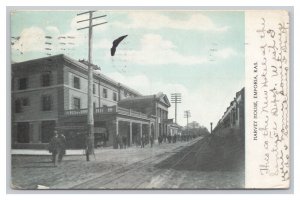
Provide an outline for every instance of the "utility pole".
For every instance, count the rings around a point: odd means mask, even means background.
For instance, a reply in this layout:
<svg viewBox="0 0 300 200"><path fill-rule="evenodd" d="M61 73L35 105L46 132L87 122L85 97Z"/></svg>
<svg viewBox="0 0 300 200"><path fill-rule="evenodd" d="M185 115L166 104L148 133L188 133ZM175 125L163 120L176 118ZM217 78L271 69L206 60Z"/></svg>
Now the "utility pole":
<svg viewBox="0 0 300 200"><path fill-rule="evenodd" d="M191 118L191 115L190 110L186 110L185 112L184 110L184 118L187 118L187 136L189 132L188 125L188 120L190 116Z"/></svg>
<svg viewBox="0 0 300 200"><path fill-rule="evenodd" d="M212 127L213 123L211 122L210 121L211 131L211 135L212 133Z"/></svg>
<svg viewBox="0 0 300 200"><path fill-rule="evenodd" d="M175 122L177 125L177 103L181 103L181 93L172 93L171 96L171 103L175 103Z"/></svg>
<svg viewBox="0 0 300 200"><path fill-rule="evenodd" d="M97 26L108 23L106 22L95 24L93 24L93 20L96 19L101 18L107 16L105 15L94 17L93 18L93 13L96 11L88 11L81 13L77 14L77 16L87 14L89 14L89 18L84 20L77 21L77 23L85 22L88 21L89 25L85 27L80 28L76 29L79 30L88 29L88 91L87 95L88 99L88 105L87 126L87 131L86 152L86 160L89 161L89 155L94 152L94 119L93 98L93 76L92 55L92 47L93 31L93 27Z"/></svg>

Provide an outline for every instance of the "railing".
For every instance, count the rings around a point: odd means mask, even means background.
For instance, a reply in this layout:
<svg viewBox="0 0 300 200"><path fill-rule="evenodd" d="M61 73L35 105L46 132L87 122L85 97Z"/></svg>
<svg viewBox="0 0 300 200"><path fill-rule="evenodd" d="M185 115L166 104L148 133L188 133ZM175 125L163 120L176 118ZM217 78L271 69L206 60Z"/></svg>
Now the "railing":
<svg viewBox="0 0 300 200"><path fill-rule="evenodd" d="M130 110L125 108L119 107L118 108L117 107L118 113L126 115L130 115Z"/></svg>
<svg viewBox="0 0 300 200"><path fill-rule="evenodd" d="M116 111L116 106L113 106L109 107L103 107L95 108L94 113L100 113L104 114L109 113L115 113Z"/></svg>
<svg viewBox="0 0 300 200"><path fill-rule="evenodd" d="M110 107L103 107L95 108L94 110L94 114L109 114L116 113L129 116L141 118L148 118L146 114L128 109L117 106L112 106ZM72 116L87 115L87 109L75 109L71 110L66 110L64 111L64 115L68 116Z"/></svg>
<svg viewBox="0 0 300 200"><path fill-rule="evenodd" d="M64 113L66 115L86 115L87 113L87 109L74 109L72 110L65 110Z"/></svg>

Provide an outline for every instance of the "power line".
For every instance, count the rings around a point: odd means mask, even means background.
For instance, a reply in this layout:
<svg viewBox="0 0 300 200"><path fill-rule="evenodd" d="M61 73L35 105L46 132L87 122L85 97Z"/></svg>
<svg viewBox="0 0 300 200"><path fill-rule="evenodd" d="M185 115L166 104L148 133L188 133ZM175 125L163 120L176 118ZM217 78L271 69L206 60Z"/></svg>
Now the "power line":
<svg viewBox="0 0 300 200"><path fill-rule="evenodd" d="M188 120L191 116L190 110L186 110L185 112L184 110L184 118L187 118L187 134L188 136L188 131L189 133L188 128Z"/></svg>
<svg viewBox="0 0 300 200"><path fill-rule="evenodd" d="M172 93L171 96L171 103L175 103L175 122L177 125L177 104L180 103L181 103L181 93Z"/></svg>
<svg viewBox="0 0 300 200"><path fill-rule="evenodd" d="M87 14L89 15L89 18L84 20L77 21L77 23L79 23L87 21L89 22L89 25L85 27L76 29L79 30L88 29L88 113L87 118L88 134L87 139L88 139L87 143L86 160L89 161L89 154L94 153L94 126L93 105L93 75L92 54L92 46L93 32L93 28L96 26L102 25L108 23L106 22L95 24L93 24L93 20L99 18L105 17L107 15L98 16L100 17L93 17L93 13L97 11L89 11L81 13L77 14L77 16Z"/></svg>

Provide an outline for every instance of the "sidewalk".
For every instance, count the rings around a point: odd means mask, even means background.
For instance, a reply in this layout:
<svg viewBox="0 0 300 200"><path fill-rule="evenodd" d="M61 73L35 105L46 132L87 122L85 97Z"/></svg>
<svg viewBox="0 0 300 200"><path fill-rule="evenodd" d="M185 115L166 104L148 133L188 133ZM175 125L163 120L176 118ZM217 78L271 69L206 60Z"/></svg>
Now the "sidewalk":
<svg viewBox="0 0 300 200"><path fill-rule="evenodd" d="M41 155L39 156L47 155L51 155L47 149L10 149L11 155ZM85 155L85 150L83 149L67 149L66 152L66 156L73 155L71 156L78 155ZM111 146L108 147L100 148L95 149L95 154L97 154L97 153L109 150L116 150ZM137 147L134 145L130 146L132 147L127 147L127 149L137 148L141 148L139 146ZM185 143L188 144L194 140L192 140L188 142ZM153 145L155 146L159 146L157 143ZM180 142L177 143L180 144L184 144L185 142L184 143ZM146 149L149 148L149 143L146 148ZM167 143L163 143L163 145L165 144L169 144ZM173 142L172 144L174 144Z"/></svg>
<svg viewBox="0 0 300 200"><path fill-rule="evenodd" d="M11 149L11 155L51 155L48 150L44 149ZM67 149L66 152L66 156L71 155L85 155L85 150L83 149ZM95 149L95 154L100 151L103 150L110 149L114 149L111 147L104 147L106 148L101 148Z"/></svg>
<svg viewBox="0 0 300 200"><path fill-rule="evenodd" d="M12 149L11 152L12 155L51 155L48 150L32 149ZM85 153L84 150L80 149L81 150L66 150L66 155L83 155Z"/></svg>

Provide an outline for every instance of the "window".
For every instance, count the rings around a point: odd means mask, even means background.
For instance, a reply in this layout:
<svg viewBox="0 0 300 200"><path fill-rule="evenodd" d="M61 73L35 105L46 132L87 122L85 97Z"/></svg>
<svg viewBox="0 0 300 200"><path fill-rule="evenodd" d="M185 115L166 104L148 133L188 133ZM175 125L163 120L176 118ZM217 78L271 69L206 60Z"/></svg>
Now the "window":
<svg viewBox="0 0 300 200"><path fill-rule="evenodd" d="M15 100L15 112L17 113L21 113L22 111L22 103L20 99L16 99L18 100Z"/></svg>
<svg viewBox="0 0 300 200"><path fill-rule="evenodd" d="M49 72L47 73L42 74L42 78L41 76L42 82L42 87L46 87L51 85L51 73Z"/></svg>
<svg viewBox="0 0 300 200"><path fill-rule="evenodd" d="M103 88L103 97L106 98L107 98L108 94L107 96L107 89L105 88Z"/></svg>
<svg viewBox="0 0 300 200"><path fill-rule="evenodd" d="M23 98L22 101L22 105L25 106L29 106L29 99L27 98Z"/></svg>
<svg viewBox="0 0 300 200"><path fill-rule="evenodd" d="M44 111L48 111L52 110L52 97L49 95L46 95L42 96L42 110Z"/></svg>
<svg viewBox="0 0 300 200"><path fill-rule="evenodd" d="M161 118L162 118L161 113L161 109L159 108L157 108L157 116Z"/></svg>
<svg viewBox="0 0 300 200"><path fill-rule="evenodd" d="M20 143L29 143L30 139L29 138L29 123L27 122L19 122L17 125L17 142Z"/></svg>
<svg viewBox="0 0 300 200"><path fill-rule="evenodd" d="M235 124L236 120L235 122L236 116L236 112L234 108L232 111L232 124L235 125Z"/></svg>
<svg viewBox="0 0 300 200"><path fill-rule="evenodd" d="M95 112L96 108L96 102L93 102L93 109Z"/></svg>
<svg viewBox="0 0 300 200"><path fill-rule="evenodd" d="M113 100L116 101L117 101L117 93L114 92L113 95Z"/></svg>
<svg viewBox="0 0 300 200"><path fill-rule="evenodd" d="M80 110L80 98L75 98L74 96L73 101L73 105L75 110Z"/></svg>
<svg viewBox="0 0 300 200"><path fill-rule="evenodd" d="M20 78L19 81L19 90L22 90L27 89L28 85L28 79L26 78Z"/></svg>
<svg viewBox="0 0 300 200"><path fill-rule="evenodd" d="M80 78L79 77L75 77L74 75L73 84L74 88L80 89Z"/></svg>
<svg viewBox="0 0 300 200"><path fill-rule="evenodd" d="M94 83L93 85L93 94L97 93L96 92L96 87Z"/></svg>

